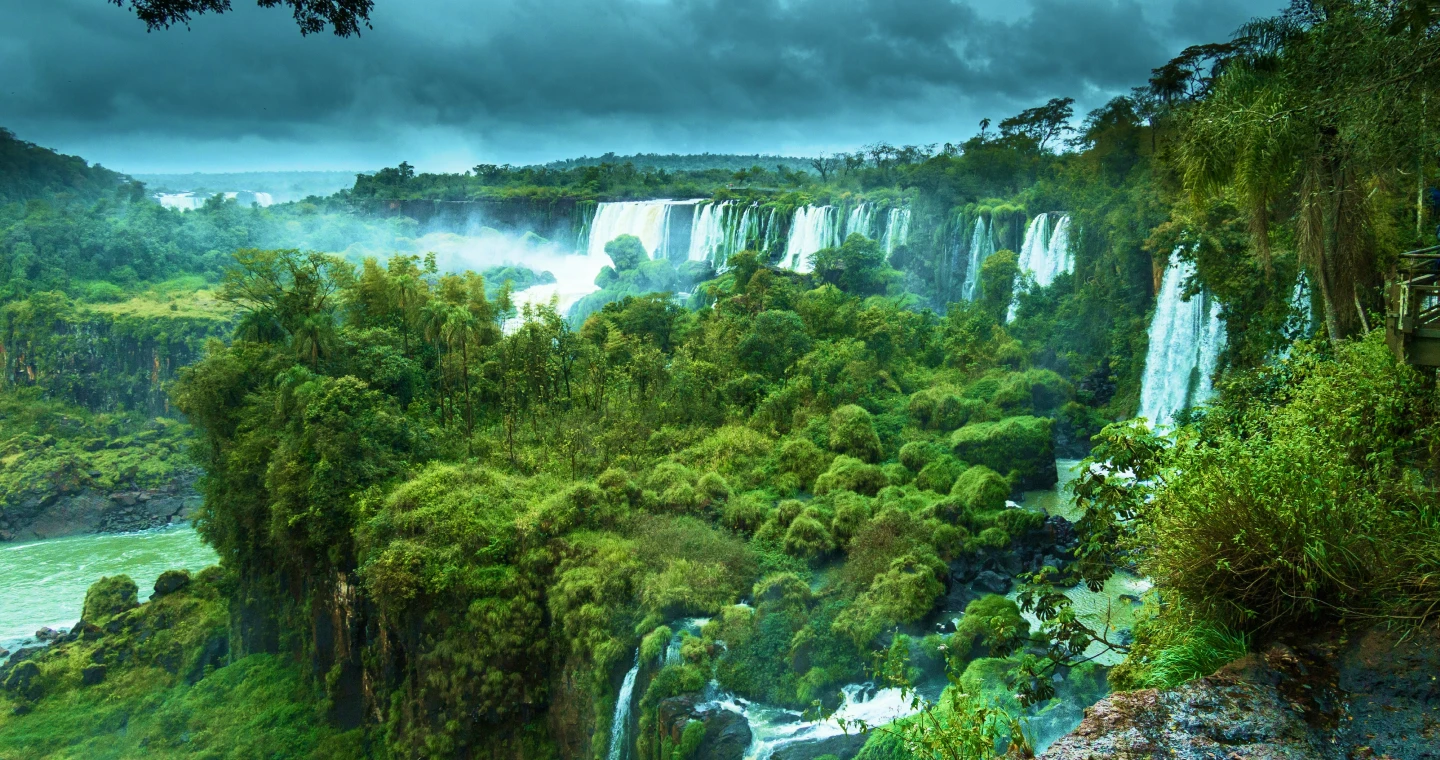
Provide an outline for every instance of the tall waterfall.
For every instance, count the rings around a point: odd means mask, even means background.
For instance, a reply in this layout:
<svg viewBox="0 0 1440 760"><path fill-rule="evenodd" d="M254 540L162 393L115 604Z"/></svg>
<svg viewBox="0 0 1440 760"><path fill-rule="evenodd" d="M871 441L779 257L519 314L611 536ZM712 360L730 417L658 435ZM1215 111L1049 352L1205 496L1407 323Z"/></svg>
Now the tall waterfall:
<svg viewBox="0 0 1440 760"><path fill-rule="evenodd" d="M1170 425L1179 412L1207 400L1213 391L1212 377L1225 336L1224 327L1219 317L1219 304L1203 292L1188 300L1182 300L1185 285L1194 275L1193 263L1178 261L1178 250L1173 252L1164 275L1149 333L1149 344L1142 384L1140 414L1157 427Z"/></svg>
<svg viewBox="0 0 1440 760"><path fill-rule="evenodd" d="M893 253L896 247L907 243L911 213L909 208L897 208L890 209L888 216L882 243L887 256Z"/></svg>
<svg viewBox="0 0 1440 760"><path fill-rule="evenodd" d="M843 237L858 233L873 239L873 235L871 230L874 210L870 204L861 203L852 209L848 217L843 235Z"/></svg>
<svg viewBox="0 0 1440 760"><path fill-rule="evenodd" d="M627 753L627 735L632 696L639 669L639 653L637 649L635 664L625 676L618 696L612 721L608 760L623 760Z"/></svg>
<svg viewBox="0 0 1440 760"><path fill-rule="evenodd" d="M668 254L671 210L677 206L692 206L699 201L652 200L608 203L600 203L590 226L586 253L591 256L604 255L605 245L622 235L628 234L639 238L651 259L665 258Z"/></svg>
<svg viewBox="0 0 1440 760"><path fill-rule="evenodd" d="M796 210L794 219L787 242L782 265L797 272L810 272L813 268L812 255L823 249L837 246L840 231L836 222L837 213L834 206L807 206Z"/></svg>
<svg viewBox="0 0 1440 760"><path fill-rule="evenodd" d="M1042 213L1033 219L1027 228L1018 262L1020 272L1029 274L1036 286L1045 287L1050 286L1059 274L1073 272L1074 262L1069 250L1069 237L1070 217L1066 215L1060 217L1052 232L1050 226L1050 215Z"/></svg>
<svg viewBox="0 0 1440 760"><path fill-rule="evenodd" d="M962 287L962 298L969 301L974 301L979 294L980 278L980 270L985 260L996 251L994 246L988 223L983 217L979 217L976 221L971 240L969 258L966 270L965 280Z"/></svg>
<svg viewBox="0 0 1440 760"><path fill-rule="evenodd" d="M1315 329L1312 299L1308 278L1302 273L1297 279L1290 301L1290 313L1285 325L1285 336L1292 341L1312 337Z"/></svg>

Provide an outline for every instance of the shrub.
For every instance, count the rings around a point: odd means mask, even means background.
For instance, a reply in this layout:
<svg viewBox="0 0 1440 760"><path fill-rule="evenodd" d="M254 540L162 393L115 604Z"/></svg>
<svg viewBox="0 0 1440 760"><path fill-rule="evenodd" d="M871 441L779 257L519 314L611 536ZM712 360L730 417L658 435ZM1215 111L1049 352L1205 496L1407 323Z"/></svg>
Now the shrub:
<svg viewBox="0 0 1440 760"><path fill-rule="evenodd" d="M804 437L796 437L788 440L781 446L778 463L781 471L794 474L799 480L802 488L810 489L818 476L826 470L830 463L830 456L809 439Z"/></svg>
<svg viewBox="0 0 1440 760"><path fill-rule="evenodd" d="M701 477L696 487L703 498L711 502L725 502L730 498L731 492L729 483L723 476L715 472L710 472Z"/></svg>
<svg viewBox="0 0 1440 760"><path fill-rule="evenodd" d="M88 623L100 625L109 618L138 606L138 586L128 575L102 577L87 590L83 608L82 618Z"/></svg>
<svg viewBox="0 0 1440 760"><path fill-rule="evenodd" d="M899 462L913 472L918 473L928 464L936 458L943 455L948 455L948 449L936 443L925 441L915 441L903 445L899 452Z"/></svg>
<svg viewBox="0 0 1440 760"><path fill-rule="evenodd" d="M848 492L842 492L834 496L834 516L831 522L831 533L839 546L844 547L871 516L870 501L860 495Z"/></svg>
<svg viewBox="0 0 1440 760"><path fill-rule="evenodd" d="M875 496L880 490L888 485L888 480L880 467L866 463L854 458L842 455L837 457L826 472L818 477L815 482L814 491L818 496L838 491L849 491L869 496Z"/></svg>
<svg viewBox="0 0 1440 760"><path fill-rule="evenodd" d="M995 526L1005 531L1009 536L1016 537L1023 536L1042 527L1045 523L1046 517L1044 513L1021 508L1006 508L997 515Z"/></svg>
<svg viewBox="0 0 1440 760"><path fill-rule="evenodd" d="M1003 509L1010 494L1010 487L1007 481L997 473L985 466L974 466L963 471L955 481L949 492L963 510L970 512L983 512Z"/></svg>
<svg viewBox="0 0 1440 760"><path fill-rule="evenodd" d="M945 454L934 459L920 471L915 481L915 487L941 494L949 493L957 480L966 469L965 464L959 461L952 456Z"/></svg>
<svg viewBox="0 0 1440 760"><path fill-rule="evenodd" d="M873 420L869 412L863 408L852 404L839 407L830 415L828 445L831 450L867 462L876 462L881 459L882 453L880 440L874 428Z"/></svg>
<svg viewBox="0 0 1440 760"><path fill-rule="evenodd" d="M759 529L769 515L771 510L769 503L762 494L755 492L748 492L729 499L722 508L721 523L735 532L752 533Z"/></svg>
<svg viewBox="0 0 1440 760"><path fill-rule="evenodd" d="M785 536L784 545L786 553L801 558L812 559L828 553L834 549L834 542L829 531L819 517L815 510L811 509L791 522Z"/></svg>
<svg viewBox="0 0 1440 760"><path fill-rule="evenodd" d="M907 405L907 411L920 427L933 430L948 431L961 427L972 421L979 421L986 416L987 405L984 400L964 397L951 386L937 386L913 393Z"/></svg>
<svg viewBox="0 0 1440 760"><path fill-rule="evenodd" d="M857 647L863 648L886 628L920 619L932 609L936 600L944 594L943 580L947 571L946 565L931 552L920 550L893 559L885 573L876 576L868 589L838 615L834 623L835 630L850 637Z"/></svg>
<svg viewBox="0 0 1440 760"><path fill-rule="evenodd" d="M881 466L882 471L885 475L888 485L893 486L903 486L913 481L915 476L908 468L901 464L892 462Z"/></svg>
<svg viewBox="0 0 1440 760"><path fill-rule="evenodd" d="M856 532L847 549L848 559L842 571L846 584L855 590L863 590L869 587L874 578L888 567L893 558L922 548L929 537L929 532L919 519L908 513L894 508L883 508Z"/></svg>
<svg viewBox="0 0 1440 760"><path fill-rule="evenodd" d="M953 656L968 659L977 655L977 647L986 653L1004 656L1015 650L1029 635L1030 625L1021 614L1017 603L1000 595L988 594L970 602L956 626L956 631L950 636L950 648Z"/></svg>
<svg viewBox="0 0 1440 760"><path fill-rule="evenodd" d="M1026 489L1050 488L1058 481L1051 433L1052 419L1018 416L992 422L971 424L954 432L950 441L955 457L974 464L980 464L1002 473L1017 472L1017 484Z"/></svg>
<svg viewBox="0 0 1440 760"><path fill-rule="evenodd" d="M995 550L1003 549L1009 546L1011 538L1009 534L1001 528L997 527L990 527L982 530L976 538L977 544L980 548Z"/></svg>
<svg viewBox="0 0 1440 760"><path fill-rule="evenodd" d="M1112 671L1109 678L1115 688L1128 690L1148 688L1167 689L1211 674L1226 664L1245 655L1249 651L1247 636L1210 622L1189 620L1176 611L1143 620L1134 627L1135 643L1125 660Z"/></svg>

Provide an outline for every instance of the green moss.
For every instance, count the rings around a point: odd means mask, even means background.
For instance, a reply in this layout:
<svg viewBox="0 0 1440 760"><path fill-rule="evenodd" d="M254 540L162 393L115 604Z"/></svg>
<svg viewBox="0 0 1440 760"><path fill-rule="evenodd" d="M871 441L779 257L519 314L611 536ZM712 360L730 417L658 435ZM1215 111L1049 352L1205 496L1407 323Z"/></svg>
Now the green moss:
<svg viewBox="0 0 1440 760"><path fill-rule="evenodd" d="M814 489L817 496L839 491L849 491L868 496L874 496L889 483L882 469L876 465L868 464L854 458L842 455L837 457L826 472L816 479Z"/></svg>
<svg viewBox="0 0 1440 760"><path fill-rule="evenodd" d="M839 407L831 415L829 421L829 447L832 451L871 463L879 461L882 457L881 442L875 430L873 420L869 412L861 407L853 404Z"/></svg>
<svg viewBox="0 0 1440 760"><path fill-rule="evenodd" d="M104 577L93 584L87 591L82 614L83 620L94 625L102 625L111 618L138 606L138 586L129 576L122 576Z"/></svg>
<svg viewBox="0 0 1440 760"><path fill-rule="evenodd" d="M994 422L972 424L955 431L949 441L956 457L973 464L979 464L1001 473L1015 473L1016 484L1027 489L1047 488L1054 485L1057 478L1051 433L1052 419L1018 416Z"/></svg>
<svg viewBox="0 0 1440 760"><path fill-rule="evenodd" d="M973 513L986 512L1003 509L1010 494L1010 487L1006 480L987 466L975 466L963 471L955 481L949 492L963 510Z"/></svg>
<svg viewBox="0 0 1440 760"><path fill-rule="evenodd" d="M947 454L942 454L931 461L921 470L915 480L915 487L941 494L950 493L957 480L967 469L964 463Z"/></svg>

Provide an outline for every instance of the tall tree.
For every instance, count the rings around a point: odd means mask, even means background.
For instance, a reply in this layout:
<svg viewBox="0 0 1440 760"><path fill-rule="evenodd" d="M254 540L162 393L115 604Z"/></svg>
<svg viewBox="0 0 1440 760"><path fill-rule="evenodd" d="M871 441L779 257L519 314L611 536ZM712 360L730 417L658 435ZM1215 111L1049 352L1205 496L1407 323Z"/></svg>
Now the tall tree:
<svg viewBox="0 0 1440 760"><path fill-rule="evenodd" d="M328 27L339 37L359 36L361 28L371 29L369 17L374 5L373 0L257 0L257 5L263 8L289 6L302 35L308 35L325 31ZM188 27L192 17L209 13L222 14L232 9L230 0L108 0L115 5L123 8L127 3L136 16L146 24L148 30L167 29L178 24Z"/></svg>

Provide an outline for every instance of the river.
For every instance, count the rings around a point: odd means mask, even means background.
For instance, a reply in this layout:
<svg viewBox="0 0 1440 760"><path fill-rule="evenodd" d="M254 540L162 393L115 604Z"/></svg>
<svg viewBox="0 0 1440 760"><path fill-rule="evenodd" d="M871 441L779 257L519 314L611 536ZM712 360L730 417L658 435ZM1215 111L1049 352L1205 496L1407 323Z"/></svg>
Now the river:
<svg viewBox="0 0 1440 760"><path fill-rule="evenodd" d="M187 569L194 572L218 562L218 556L189 524L133 533L84 535L17 544L0 544L0 624L0 648L14 650L42 627L70 627L80 618L87 589L104 576L128 575L139 585L141 601L147 600L160 573L170 569Z"/></svg>

